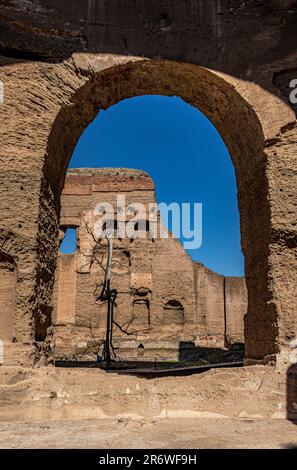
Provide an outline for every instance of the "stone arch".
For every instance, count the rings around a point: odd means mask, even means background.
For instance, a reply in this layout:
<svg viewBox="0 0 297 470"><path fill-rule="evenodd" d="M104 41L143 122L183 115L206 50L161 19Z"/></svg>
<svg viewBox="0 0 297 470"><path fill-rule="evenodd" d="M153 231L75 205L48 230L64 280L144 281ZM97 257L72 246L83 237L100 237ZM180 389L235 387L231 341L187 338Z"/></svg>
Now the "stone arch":
<svg viewBox="0 0 297 470"><path fill-rule="evenodd" d="M8 64L2 71L10 84L2 107L5 130L1 139L3 155L12 157L10 189L6 196L6 205L12 205L20 181L14 175L17 170L26 184L22 184L32 215L24 226L28 241L25 246L32 259L29 267L36 273L31 285L31 296L24 302L23 309L27 311L34 304L33 312L45 314L52 301L53 283L58 245L56 236L59 223L59 199L65 176L67 165L80 134L101 109L105 109L123 99L145 94L177 95L193 106L199 108L214 124L228 147L236 172L241 229L242 248L244 253L249 303L245 324L246 355L253 360L262 360L276 355L296 333L293 326L296 273L296 236L292 216L285 211L288 195L294 202L292 163L297 145L295 116L278 96L276 90L268 83L265 91L260 86L195 65L169 61L149 60L126 56L81 54L76 54L59 64L23 63L20 81L18 66ZM25 212L20 203L11 217L2 217L8 227L15 227ZM15 95L22 93L22 101L15 103ZM39 85L32 88L32 80ZM28 319L28 331L32 328Z"/></svg>
<svg viewBox="0 0 297 470"><path fill-rule="evenodd" d="M179 323L183 323L184 321L184 308L182 302L176 299L171 299L165 302L163 309L163 323L166 324L171 324L173 325Z"/></svg>
<svg viewBox="0 0 297 470"><path fill-rule="evenodd" d="M36 281L34 269L32 269L33 257L30 249L28 249L30 242L27 238L10 230L0 228L0 313L1 317L0 324L0 339L5 341L4 362L5 365L13 365L21 363L25 365L31 365L33 361L34 353L33 341L34 342L35 319L32 315L36 299L32 294L32 284Z"/></svg>

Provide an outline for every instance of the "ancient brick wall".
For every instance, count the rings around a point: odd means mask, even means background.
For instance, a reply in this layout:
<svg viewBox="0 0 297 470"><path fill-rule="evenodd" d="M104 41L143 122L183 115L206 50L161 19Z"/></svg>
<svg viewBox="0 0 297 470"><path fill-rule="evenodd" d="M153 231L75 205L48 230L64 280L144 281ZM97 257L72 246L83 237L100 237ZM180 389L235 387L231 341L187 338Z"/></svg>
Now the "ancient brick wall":
<svg viewBox="0 0 297 470"><path fill-rule="evenodd" d="M33 1L2 0L0 20L0 79L4 87L4 100L1 106L0 147L0 212L1 224L0 233L1 251L13 258L16 265L16 303L14 315L15 336L13 361L31 366L41 358L35 342L44 342L53 313L53 289L57 257L60 196L68 163L80 135L99 112L126 98L145 94L176 95L204 113L217 128L228 148L236 171L242 247L245 258L246 281L248 290L248 313L245 319L246 359L253 363L277 361L280 366L288 364L291 340L296 339L296 286L297 280L296 245L296 169L297 129L295 108L289 100L290 80L295 77L297 32L296 28L297 6L295 0L169 0L148 2L144 0L112 0L105 2L80 0L76 1L39 0L37 9Z"/></svg>
<svg viewBox="0 0 297 470"><path fill-rule="evenodd" d="M166 359L178 359L182 342L200 346L222 348L226 345L226 330L230 344L236 341L243 342L243 318L247 308L246 292L243 287L244 279L238 278L226 279L192 260L176 238L152 238L148 231L145 238L115 238L113 243L112 286L118 290L115 312L115 320L122 330L115 326L113 341L117 356L133 359L139 358L152 360L156 357ZM107 247L104 238L98 246L94 241L93 223L95 206L108 202L116 208L116 198L119 194L126 197L126 205L142 202L149 214L149 204L155 204L154 184L150 177L142 171L122 169L80 169L69 170L61 200L61 238L68 227L77 227L77 251L72 254L59 254L56 282L56 295L54 315L55 332L54 337L55 357L61 359L93 359L102 352L106 323L106 302L96 301L94 292L98 283L100 293L107 256ZM162 223L158 217L158 228Z"/></svg>

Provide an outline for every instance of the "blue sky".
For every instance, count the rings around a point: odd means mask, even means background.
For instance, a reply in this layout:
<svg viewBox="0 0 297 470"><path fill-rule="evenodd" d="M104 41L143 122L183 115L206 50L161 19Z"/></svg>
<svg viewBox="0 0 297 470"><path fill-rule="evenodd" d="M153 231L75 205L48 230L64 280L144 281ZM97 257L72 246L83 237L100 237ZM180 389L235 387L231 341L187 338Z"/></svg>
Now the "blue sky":
<svg viewBox="0 0 297 470"><path fill-rule="evenodd" d="M91 124L87 127L78 142L70 163L69 167L122 167L143 169L151 175L155 183L157 201L169 203L174 202L198 202L203 204L203 240L201 248L188 251L193 259L224 275L244 275L244 263L240 245L240 234L236 184L234 170L227 148L216 129L202 113L176 97L152 96L148 95L125 100L105 111L101 111ZM69 252L75 234L70 232L63 243L62 252Z"/></svg>

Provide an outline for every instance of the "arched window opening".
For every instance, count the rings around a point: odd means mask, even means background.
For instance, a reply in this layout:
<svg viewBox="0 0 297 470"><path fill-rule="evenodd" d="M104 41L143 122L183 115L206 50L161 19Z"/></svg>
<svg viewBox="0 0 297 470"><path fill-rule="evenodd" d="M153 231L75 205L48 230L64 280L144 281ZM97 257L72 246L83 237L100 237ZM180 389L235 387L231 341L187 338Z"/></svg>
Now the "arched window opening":
<svg viewBox="0 0 297 470"><path fill-rule="evenodd" d="M102 225L102 234L104 237L104 232L112 232L115 236L118 229L118 221L115 219L108 219L110 220L106 220Z"/></svg>

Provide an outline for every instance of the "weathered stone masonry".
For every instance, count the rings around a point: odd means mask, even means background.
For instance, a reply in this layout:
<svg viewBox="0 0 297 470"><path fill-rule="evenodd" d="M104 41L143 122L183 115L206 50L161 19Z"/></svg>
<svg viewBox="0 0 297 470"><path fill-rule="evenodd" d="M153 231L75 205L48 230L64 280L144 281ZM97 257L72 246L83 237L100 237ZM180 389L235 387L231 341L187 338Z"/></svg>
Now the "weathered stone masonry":
<svg viewBox="0 0 297 470"><path fill-rule="evenodd" d="M247 310L247 298L244 278L226 278L215 273L198 263L193 262L176 238L151 238L148 231L143 238L114 240L112 284L118 291L115 319L130 335L123 334L115 325L113 342L118 357L154 359L154 358L179 359L181 343L192 343L198 346L222 348L228 345L244 342L243 318ZM118 193L125 196L127 205L140 202L145 205L148 214L149 204L155 203L154 185L149 175L139 170L117 169L69 169L61 199L61 236L68 227L77 227L77 252L72 254L59 254L56 284L56 307L54 311L54 355L56 359L96 359L96 355L101 353L106 324L106 303L95 300L94 293L97 284L101 285L104 275L103 267L94 261L93 252L104 268L106 261L106 243L97 247L91 232L95 206L101 203L110 203L115 207Z"/></svg>
<svg viewBox="0 0 297 470"><path fill-rule="evenodd" d="M280 365L289 365L290 342L297 336L296 313L297 258L296 253L296 159L297 147L296 116L288 98L288 79L295 78L297 33L296 27L297 9L295 0L220 0L173 0L157 1L135 0L102 2L39 0L39 7L35 8L32 2L14 2L2 0L0 22L0 78L4 85L4 103L0 104L0 249L4 275L10 276L7 285L15 287L15 293L2 301L6 305L16 305L13 314L13 337L6 341L6 364L25 364L31 366L38 360L40 343L49 341L54 304L53 293L58 247L60 201L67 165L80 134L97 113L126 98L146 94L177 95L203 112L217 128L228 147L236 172L242 243L248 296L248 310L245 320L246 359L251 362L277 361ZM1 333L5 338L8 331L6 325Z"/></svg>

